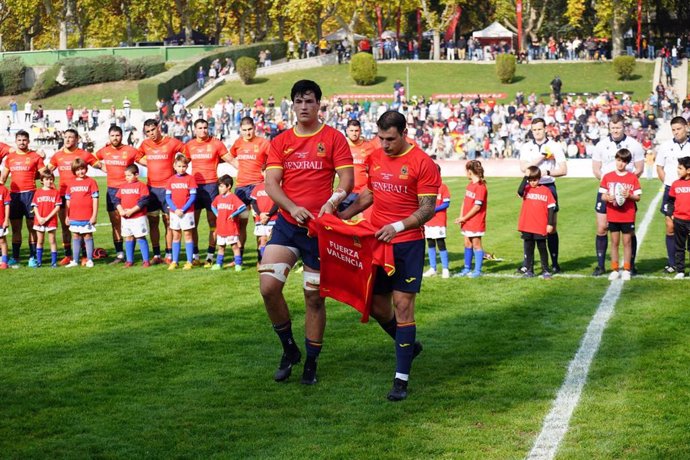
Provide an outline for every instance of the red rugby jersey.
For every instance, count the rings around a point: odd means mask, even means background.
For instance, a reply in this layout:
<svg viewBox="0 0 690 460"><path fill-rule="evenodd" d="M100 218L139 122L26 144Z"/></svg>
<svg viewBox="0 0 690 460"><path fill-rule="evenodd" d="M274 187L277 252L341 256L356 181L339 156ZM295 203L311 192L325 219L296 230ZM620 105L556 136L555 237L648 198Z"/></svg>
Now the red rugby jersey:
<svg viewBox="0 0 690 460"><path fill-rule="evenodd" d="M7 216L5 207L10 204L11 199L10 192L4 185L0 184L0 225L3 225Z"/></svg>
<svg viewBox="0 0 690 460"><path fill-rule="evenodd" d="M141 152L133 147L122 144L116 148L109 144L96 151L96 158L102 162L106 166L107 180L107 186L113 188L118 188L127 183L125 176L125 171L126 167L140 160L144 156Z"/></svg>
<svg viewBox="0 0 690 460"><path fill-rule="evenodd" d="M173 165L176 154L183 152L184 144L180 141L171 137L164 137L158 142L154 142L149 139L145 139L140 146L139 150L143 155L147 165L148 186L159 188L165 188L168 181L175 173Z"/></svg>
<svg viewBox="0 0 690 460"><path fill-rule="evenodd" d="M425 224L426 226L447 227L447 208L440 211L436 212L432 218ZM449 203L451 198L449 190L445 183L441 183L438 193L436 197L436 201L435 206L437 207L444 203Z"/></svg>
<svg viewBox="0 0 690 460"><path fill-rule="evenodd" d="M217 209L218 212L216 222L216 234L221 237L238 236L239 234L239 217L230 217L245 204L233 193L228 193L225 195L218 195L214 200L212 206Z"/></svg>
<svg viewBox="0 0 690 460"><path fill-rule="evenodd" d="M205 140L193 139L184 145L184 155L191 160L192 173L197 183L202 185L209 184L215 184L218 180L217 168L222 159L228 152L226 146L218 139L214 137L207 137Z"/></svg>
<svg viewBox="0 0 690 460"><path fill-rule="evenodd" d="M679 179L674 181L669 190L669 196L675 198L675 206L673 216L674 218L678 218L684 220L690 220L690 180L686 179Z"/></svg>
<svg viewBox="0 0 690 460"><path fill-rule="evenodd" d="M51 169L57 169L59 176L59 187L60 193L64 196L66 193L66 187L76 178L72 170L72 164L75 159L80 158L86 162L86 164L91 166L98 162L98 159L90 153L84 150L78 148L71 151L64 148L55 153L50 160Z"/></svg>
<svg viewBox="0 0 690 460"><path fill-rule="evenodd" d="M270 144L265 138L255 137L248 142L241 137L235 141L230 150L231 155L237 159L238 163L237 187L260 183L264 180L262 173L266 165L270 149Z"/></svg>
<svg viewBox="0 0 690 460"><path fill-rule="evenodd" d="M522 232L531 233L547 236L548 214L549 208L556 207L556 202L549 188L543 185L539 185L536 187L531 187L528 183L524 190L523 201L518 224L518 230Z"/></svg>
<svg viewBox="0 0 690 460"><path fill-rule="evenodd" d="M359 193L366 188L368 181L367 159L371 153L376 148L372 143L361 139L356 145L347 139L348 144L350 148L353 159L354 169L354 186L352 192Z"/></svg>
<svg viewBox="0 0 690 460"><path fill-rule="evenodd" d="M75 179L66 186L65 192L65 196L69 203L69 212L68 216L70 220L79 221L87 221L91 219L94 208L93 198L98 198L98 186L95 180L89 177L85 177L82 179Z"/></svg>
<svg viewBox="0 0 690 460"><path fill-rule="evenodd" d="M127 182L118 188L116 196L120 201L121 206L125 209L130 209L138 205L141 198L149 196L149 189L145 184L138 180L131 183ZM148 208L144 207L129 217L129 219L145 216ZM125 216L123 219L127 219Z"/></svg>
<svg viewBox="0 0 690 460"><path fill-rule="evenodd" d="M8 155L10 151L10 148L7 144L0 142L0 164L4 158Z"/></svg>
<svg viewBox="0 0 690 460"><path fill-rule="evenodd" d="M257 206L261 213L265 212L268 213L272 209L275 204L265 190L265 183L260 183L255 186L253 190L251 195L251 199L257 202ZM270 217L269 221L273 221L277 220L277 213ZM255 223L260 223L260 215L255 215Z"/></svg>
<svg viewBox="0 0 690 460"><path fill-rule="evenodd" d="M43 188L36 190L31 205L36 208L36 212L42 217L46 217L55 209L62 205L62 201L60 193L58 189L50 188L52 189L44 190ZM45 227L57 227L57 213L51 219L43 224Z"/></svg>
<svg viewBox="0 0 690 460"><path fill-rule="evenodd" d="M45 167L43 160L38 154L33 151L22 152L16 149L11 149L5 161L5 167L9 172L11 178L10 187L10 191L14 193L21 192L32 191L36 190L35 178L38 172Z"/></svg>
<svg viewBox="0 0 690 460"><path fill-rule="evenodd" d="M627 171L623 175L619 175L617 171L613 171L603 176L600 186L600 192L612 194L613 196L616 184L622 184L631 194L640 195L642 192L640 184L636 175ZM607 219L609 222L620 223L630 223L635 222L636 210L636 204L632 199L628 198L621 207L615 201L612 203L606 202Z"/></svg>
<svg viewBox="0 0 690 460"><path fill-rule="evenodd" d="M465 196L463 202L462 211L462 215L466 214L476 205L480 206L479 212L466 221L461 227L463 231L472 232L486 232L486 219L487 207L488 191L485 183L475 182L470 182L466 188Z"/></svg>
<svg viewBox="0 0 690 460"><path fill-rule="evenodd" d="M191 191L197 189L197 184L194 178L190 174L178 175L176 174L170 177L166 185L166 195L170 193L172 201L178 209L182 209L187 202L191 194ZM189 209L187 209L186 213L194 212L194 205L192 204Z"/></svg>

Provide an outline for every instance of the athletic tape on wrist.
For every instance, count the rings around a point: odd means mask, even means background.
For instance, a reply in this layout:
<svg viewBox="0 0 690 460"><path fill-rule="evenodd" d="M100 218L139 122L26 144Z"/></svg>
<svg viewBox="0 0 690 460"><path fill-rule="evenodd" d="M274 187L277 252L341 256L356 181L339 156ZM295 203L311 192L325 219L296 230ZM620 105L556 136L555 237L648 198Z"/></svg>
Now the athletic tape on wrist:
<svg viewBox="0 0 690 460"><path fill-rule="evenodd" d="M405 226L402 221L398 221L391 224L394 230L395 230L397 234L405 229Z"/></svg>

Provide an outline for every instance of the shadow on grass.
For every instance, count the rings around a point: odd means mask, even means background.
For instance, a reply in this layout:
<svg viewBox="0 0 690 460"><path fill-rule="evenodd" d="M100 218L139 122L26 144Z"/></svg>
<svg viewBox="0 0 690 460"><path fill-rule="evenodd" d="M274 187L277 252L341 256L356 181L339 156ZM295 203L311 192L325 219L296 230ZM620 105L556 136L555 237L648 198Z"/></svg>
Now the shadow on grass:
<svg viewBox="0 0 690 460"><path fill-rule="evenodd" d="M250 85L258 84L262 84L268 82L269 80L269 78L263 77L256 77L251 80Z"/></svg>

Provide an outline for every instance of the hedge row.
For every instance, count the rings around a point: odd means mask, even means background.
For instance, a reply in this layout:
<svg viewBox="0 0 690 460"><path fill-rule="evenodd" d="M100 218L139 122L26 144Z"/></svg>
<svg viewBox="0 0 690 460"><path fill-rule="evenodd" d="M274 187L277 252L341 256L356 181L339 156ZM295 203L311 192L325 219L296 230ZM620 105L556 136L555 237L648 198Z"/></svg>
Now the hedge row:
<svg viewBox="0 0 690 460"><path fill-rule="evenodd" d="M261 50L270 50L273 61L286 57L286 44L282 42L268 42L229 48L223 51L216 51L203 55L196 59L184 61L179 63L165 72L139 82L138 86L139 98L142 110L147 111L156 111L156 101L163 99L168 100L175 89L181 90L196 82L196 75L200 65L207 71L212 61L219 58L223 64L226 57L230 57L235 62L241 57L245 56L256 58Z"/></svg>
<svg viewBox="0 0 690 460"><path fill-rule="evenodd" d="M112 81L129 80L136 80L150 77L165 70L165 63L162 57L154 57L138 58L130 60L117 56L99 56L92 58L71 58L58 62L40 76L32 89L31 98L39 99L71 88Z"/></svg>
<svg viewBox="0 0 690 460"><path fill-rule="evenodd" d="M22 85L26 68L22 59L17 56L13 56L0 60L0 95L10 95L19 94L22 90Z"/></svg>

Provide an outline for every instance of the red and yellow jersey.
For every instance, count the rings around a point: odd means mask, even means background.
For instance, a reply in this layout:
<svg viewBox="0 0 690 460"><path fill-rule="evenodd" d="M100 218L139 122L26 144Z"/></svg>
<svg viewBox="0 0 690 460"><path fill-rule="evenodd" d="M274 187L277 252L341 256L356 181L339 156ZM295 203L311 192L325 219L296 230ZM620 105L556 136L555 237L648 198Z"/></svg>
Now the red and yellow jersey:
<svg viewBox="0 0 690 460"><path fill-rule="evenodd" d="M264 178L262 173L266 165L269 156L270 144L266 139L259 137L253 137L249 142L241 138L237 139L231 148L230 153L238 162L238 172L236 186L240 187L263 182Z"/></svg>
<svg viewBox="0 0 690 460"><path fill-rule="evenodd" d="M184 145L181 141L171 137L164 137L158 142L154 142L149 139L145 139L139 147L139 151L143 154L143 158L146 162L147 169L148 183L151 187L161 188L165 188L168 181L175 173L173 165L176 154L183 153Z"/></svg>
<svg viewBox="0 0 690 460"><path fill-rule="evenodd" d="M675 199L675 203L673 217L684 220L690 220L690 180L684 179L679 179L674 181L669 190L669 196Z"/></svg>
<svg viewBox="0 0 690 460"><path fill-rule="evenodd" d="M11 201L10 192L4 185L0 184L0 225L3 225L7 217L6 210L6 206L8 206Z"/></svg>
<svg viewBox="0 0 690 460"><path fill-rule="evenodd" d="M11 149L5 160L5 168L8 170L11 177L10 187L10 191L14 193L21 192L32 191L36 190L36 186L35 182L38 171L42 170L45 166L43 160L38 154L33 151L24 152L16 149Z"/></svg>
<svg viewBox="0 0 690 460"><path fill-rule="evenodd" d="M461 215L465 215L476 205L480 206L479 212L466 221L461 227L463 231L472 232L485 232L486 228L486 221L487 205L488 191L485 183L475 182L470 182L467 186L462 208Z"/></svg>
<svg viewBox="0 0 690 460"><path fill-rule="evenodd" d="M126 167L140 160L144 156L139 150L127 145L121 145L117 148L110 145L107 145L96 152L96 158L102 162L106 166L107 180L107 186L113 188L118 188L127 183L125 176L125 171Z"/></svg>
<svg viewBox="0 0 690 460"><path fill-rule="evenodd" d="M544 185L540 185L532 188L528 183L524 190L523 201L518 224L518 230L522 232L538 234L544 236L548 234L547 230L548 220L548 209L556 206L556 202L550 189Z"/></svg>
<svg viewBox="0 0 690 460"><path fill-rule="evenodd" d="M435 213L433 217L425 224L425 226L446 227L447 225L447 207ZM451 196L448 188L445 183L441 183L441 185L437 194L435 206L438 207L445 203L450 203Z"/></svg>
<svg viewBox="0 0 690 460"><path fill-rule="evenodd" d="M614 195L617 184L620 184L629 191L630 195L640 195L642 192L638 177L633 173L626 171L623 175L619 175L616 170L603 175L599 192ZM635 222L636 210L636 204L632 199L627 198L621 207L615 202L606 202L607 219L609 222L620 223L631 223Z"/></svg>
<svg viewBox="0 0 690 460"><path fill-rule="evenodd" d="M131 183L126 182L120 186L116 194L116 196L120 201L121 206L125 209L130 209L138 205L141 199L149 196L149 189L145 184L138 180ZM129 217L129 219L145 216L148 208L144 207ZM122 217L123 219L127 219L126 217Z"/></svg>
<svg viewBox="0 0 690 460"><path fill-rule="evenodd" d="M216 234L221 237L238 236L239 234L239 217L231 217L236 211L246 205L233 193L228 193L225 195L218 195L214 200L212 206L217 210L216 229Z"/></svg>
<svg viewBox="0 0 690 460"><path fill-rule="evenodd" d="M192 191L197 189L197 184L194 178L190 174L178 175L176 174L170 177L165 187L166 191L166 195L170 194L173 202L177 209L183 209L191 195ZM194 204L186 210L186 214L194 211Z"/></svg>
<svg viewBox="0 0 690 460"><path fill-rule="evenodd" d="M228 152L226 147L223 142L213 137L209 137L203 140L193 139L184 145L184 155L191 160L192 173L198 185L199 184L215 184L218 180L217 168L222 159Z"/></svg>
<svg viewBox="0 0 690 460"><path fill-rule="evenodd" d="M354 186L352 192L355 193L359 193L366 188L368 182L367 159L373 150L376 148L373 144L362 139L356 145L348 139L347 140L352 155L354 167Z"/></svg>
<svg viewBox="0 0 690 460"><path fill-rule="evenodd" d="M374 201L371 214L371 221L374 226L381 227L407 218L419 209L419 197L426 196L436 197L442 182L437 166L429 156L418 147L411 146L408 150L398 155L388 155L381 149L374 150L369 158L369 190L373 193ZM392 243L412 241L424 238L424 231L422 227L403 231L397 234Z"/></svg>
<svg viewBox="0 0 690 460"><path fill-rule="evenodd" d="M39 215L44 218L50 214L54 209L58 208L62 205L62 201L59 190L52 188L47 190L43 189L38 189L35 193L31 204ZM46 227L57 227L57 212L50 220L43 224Z"/></svg>
<svg viewBox="0 0 690 460"><path fill-rule="evenodd" d="M57 151L50 160L50 168L54 170L57 169L59 176L59 187L60 193L64 196L66 193L66 187L76 178L72 170L72 164L75 159L80 158L85 161L87 165L93 165L97 163L98 159L90 153L81 149L75 149L71 151L63 149Z"/></svg>
<svg viewBox="0 0 690 460"><path fill-rule="evenodd" d="M282 133L272 141L266 169L279 169L283 171L282 182L282 188L287 197L297 205L305 208L315 215L331 196L336 170L343 168L351 168L353 164L351 153L344 135L330 126L323 125L316 133L306 136L296 134L294 128ZM293 224L298 224L288 213L281 211L286 220Z"/></svg>
<svg viewBox="0 0 690 460"><path fill-rule="evenodd" d="M10 148L7 144L0 142L0 164L4 158L8 155L10 151Z"/></svg>
<svg viewBox="0 0 690 460"><path fill-rule="evenodd" d="M260 183L255 186L251 194L251 199L256 201L258 209L262 213L268 213L272 209L275 204L266 191L264 183ZM277 213L269 218L269 221L273 221L277 220ZM255 223L260 223L260 215L255 215Z"/></svg>
<svg viewBox="0 0 690 460"><path fill-rule="evenodd" d="M66 186L65 197L69 201L68 210L68 216L70 220L79 221L87 221L91 219L94 209L93 199L98 197L98 186L95 180L89 177L85 177L82 179L75 179Z"/></svg>

